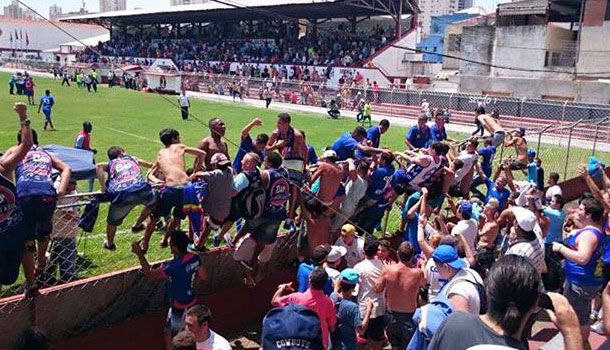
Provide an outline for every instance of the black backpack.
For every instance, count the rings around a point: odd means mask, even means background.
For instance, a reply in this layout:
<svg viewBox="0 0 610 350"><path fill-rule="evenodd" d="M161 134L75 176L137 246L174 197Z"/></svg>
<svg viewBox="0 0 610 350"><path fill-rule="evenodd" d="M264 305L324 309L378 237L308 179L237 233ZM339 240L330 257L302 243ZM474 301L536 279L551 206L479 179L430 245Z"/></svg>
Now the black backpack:
<svg viewBox="0 0 610 350"><path fill-rule="evenodd" d="M266 199L266 193L262 183L262 179L258 170L256 170L251 172L245 173L249 181L249 186L237 194L232 200L232 204L241 217L247 220L255 219L260 217L264 211Z"/></svg>

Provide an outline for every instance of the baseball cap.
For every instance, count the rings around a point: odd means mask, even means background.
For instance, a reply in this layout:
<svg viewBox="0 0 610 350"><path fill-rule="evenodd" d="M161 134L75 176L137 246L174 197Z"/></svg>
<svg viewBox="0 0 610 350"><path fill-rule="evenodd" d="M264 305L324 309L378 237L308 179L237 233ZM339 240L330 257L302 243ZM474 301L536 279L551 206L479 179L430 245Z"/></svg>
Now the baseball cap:
<svg viewBox="0 0 610 350"><path fill-rule="evenodd" d="M307 350L322 349L322 338L320 321L315 311L301 305L292 303L285 306L271 309L266 315L263 321L262 330L262 348L266 350L274 350L278 349L287 350Z"/></svg>
<svg viewBox="0 0 610 350"><path fill-rule="evenodd" d="M350 284L354 285L358 284L359 278L359 272L356 270L352 268L347 268L342 271L341 271L340 275L342 279L342 281Z"/></svg>
<svg viewBox="0 0 610 350"><path fill-rule="evenodd" d="M356 229L353 225L349 224L346 224L342 226L341 231L341 235L345 236L346 235L355 235L356 231Z"/></svg>
<svg viewBox="0 0 610 350"><path fill-rule="evenodd" d="M519 132L521 136L524 136L526 132L526 129L522 127L518 127L520 128L514 129Z"/></svg>
<svg viewBox="0 0 610 350"><path fill-rule="evenodd" d="M529 148L527 152L527 156L530 158L534 158L536 155L536 151L534 149L530 148Z"/></svg>
<svg viewBox="0 0 610 350"><path fill-rule="evenodd" d="M325 150L320 158L321 159L333 158L337 158L338 157L336 152L333 150Z"/></svg>
<svg viewBox="0 0 610 350"><path fill-rule="evenodd" d="M534 214L529 210L525 208L519 207L513 207L512 210L518 225L523 231L529 232L533 231L536 224L536 218Z"/></svg>
<svg viewBox="0 0 610 350"><path fill-rule="evenodd" d="M453 268L458 270L463 269L467 267L466 263L464 259L460 259L455 248L448 245L442 244L437 247L434 251L432 255L433 260L437 263L445 263Z"/></svg>
<svg viewBox="0 0 610 350"><path fill-rule="evenodd" d="M592 155L589 159L587 170L590 176L595 177L593 178L599 179L602 177L602 173L599 168L598 166L601 166L601 168L605 168L605 164L600 161L595 157Z"/></svg>
<svg viewBox="0 0 610 350"><path fill-rule="evenodd" d="M472 212L473 208L472 203L466 200L462 200L460 204L460 210L463 216L468 218L472 217Z"/></svg>
<svg viewBox="0 0 610 350"><path fill-rule="evenodd" d="M329 253L327 257L327 262L332 263L339 261L342 257L346 255L347 251L348 250L344 247L340 246L331 246L330 252Z"/></svg>
<svg viewBox="0 0 610 350"><path fill-rule="evenodd" d="M210 163L222 166L223 165L230 164L230 162L226 155L222 153L217 153L212 156Z"/></svg>
<svg viewBox="0 0 610 350"><path fill-rule="evenodd" d="M323 262L328 256L331 250L331 247L327 244L322 244L324 245L319 245L314 248L311 259L313 263L317 265Z"/></svg>

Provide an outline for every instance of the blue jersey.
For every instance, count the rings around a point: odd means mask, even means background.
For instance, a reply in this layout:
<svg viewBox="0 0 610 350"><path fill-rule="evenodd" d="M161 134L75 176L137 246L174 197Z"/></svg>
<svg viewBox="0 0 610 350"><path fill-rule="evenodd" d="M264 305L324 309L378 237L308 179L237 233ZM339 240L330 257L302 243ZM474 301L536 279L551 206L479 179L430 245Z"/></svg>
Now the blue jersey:
<svg viewBox="0 0 610 350"><path fill-rule="evenodd" d="M150 186L143 180L137 160L127 154L112 160L108 164L108 178L106 184L108 193L114 194L125 191L126 192L136 192L146 188L150 188Z"/></svg>
<svg viewBox="0 0 610 350"><path fill-rule="evenodd" d="M431 132L429 127L425 126L423 130L419 129L418 125L413 125L407 133L405 137L413 147L418 148L422 148L426 147L431 136Z"/></svg>
<svg viewBox="0 0 610 350"><path fill-rule="evenodd" d="M241 138L241 141L239 147L232 163L232 167L236 174L242 172L241 163L244 156L248 153L254 151L254 144L249 134L245 136ZM263 156L262 152L256 152L263 160Z"/></svg>
<svg viewBox="0 0 610 350"><path fill-rule="evenodd" d="M491 198L496 198L499 203L499 213L506 208L509 196L511 191L506 188L499 190L496 185L495 182L488 178L485 182L487 189L487 194L485 199L485 203L488 203Z"/></svg>
<svg viewBox="0 0 610 350"><path fill-rule="evenodd" d="M56 191L53 185L52 173L53 169L52 159L49 153L34 145L23 159L17 166L15 171L16 177L16 189L17 197L21 198L29 196L56 196Z"/></svg>
<svg viewBox="0 0 610 350"><path fill-rule="evenodd" d="M370 177L370 182L367 188L366 193L367 197L381 202L385 201L384 195L384 191L386 187L388 181L394 172L394 166L390 165L386 167L379 167L375 170L373 172Z"/></svg>
<svg viewBox="0 0 610 350"><path fill-rule="evenodd" d="M345 160L349 158L354 158L354 150L358 147L359 142L353 138L351 133L348 132L342 135L335 141L331 147L331 149L335 151L337 155L339 161Z"/></svg>
<svg viewBox="0 0 610 350"><path fill-rule="evenodd" d="M367 129L367 139L371 142L373 147L378 148L380 145L381 130L379 126L372 126Z"/></svg>
<svg viewBox="0 0 610 350"><path fill-rule="evenodd" d="M196 304L196 297L192 282L201 264L199 256L191 253L187 253L183 255L175 257L171 260L163 263L161 267L161 271L168 279L168 286L170 302L173 308L184 310Z"/></svg>
<svg viewBox="0 0 610 350"><path fill-rule="evenodd" d="M445 126L441 127L435 123L435 124L430 127L430 132L431 132L429 144L430 143L443 141L447 139L447 135L446 131L444 127Z"/></svg>
<svg viewBox="0 0 610 350"><path fill-rule="evenodd" d="M308 165L315 164L318 162L318 157L317 155L314 147L310 145L307 145L308 151L308 156L307 163Z"/></svg>
<svg viewBox="0 0 610 350"><path fill-rule="evenodd" d="M492 145L480 149L478 152L479 154L483 159L481 163L481 168L484 173L487 177L490 177L492 172L492 165L496 151L496 147Z"/></svg>
<svg viewBox="0 0 610 350"><path fill-rule="evenodd" d="M598 263L601 259L605 238L601 231L597 228L592 226L586 226L567 238L567 246L572 249L576 249L576 241L578 236L584 232L588 231L594 234L598 240L597 246L590 259L586 264L582 265L575 263L568 259L565 259L564 268L566 279L569 283L581 286L601 286L603 282L603 278L601 269L598 269Z"/></svg>
<svg viewBox="0 0 610 350"><path fill-rule="evenodd" d="M281 168L279 169L268 169L269 178L269 182L266 193L266 198L265 209L263 215L267 218L275 220L285 220L287 217L286 205L290 196L290 184L287 177L287 172Z"/></svg>
<svg viewBox="0 0 610 350"><path fill-rule="evenodd" d="M42 107L42 109L46 111L50 111L52 106L54 105L55 101L54 102L54 97L50 95L43 95L40 99L40 103Z"/></svg>

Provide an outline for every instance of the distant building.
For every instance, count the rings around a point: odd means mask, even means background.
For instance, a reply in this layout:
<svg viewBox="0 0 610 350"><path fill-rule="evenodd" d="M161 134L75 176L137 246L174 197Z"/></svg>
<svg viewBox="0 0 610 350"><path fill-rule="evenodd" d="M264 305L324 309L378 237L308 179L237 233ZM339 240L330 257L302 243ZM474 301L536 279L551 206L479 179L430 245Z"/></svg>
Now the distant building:
<svg viewBox="0 0 610 350"><path fill-rule="evenodd" d="M208 2L211 0L170 0L170 6L190 5L195 4L203 4Z"/></svg>
<svg viewBox="0 0 610 350"><path fill-rule="evenodd" d="M435 53L444 54L445 48L445 32L448 25L452 23L464 20L469 18L478 16L478 13L470 13L466 11L461 11L452 14L437 16L433 16L431 19L430 33L426 38L422 39L417 48L423 51L430 52L428 53L423 53L423 62L430 63L443 63L443 56L434 54Z"/></svg>
<svg viewBox="0 0 610 350"><path fill-rule="evenodd" d="M423 37L427 37L431 31L432 17L447 15L455 13L459 11L473 7L473 0L419 0L418 4L421 12L418 16Z"/></svg>
<svg viewBox="0 0 610 350"><path fill-rule="evenodd" d="M603 103L610 103L610 85L607 81L610 77L610 56L608 52L608 39L610 35L610 0L586 2L581 15L581 2L567 3L558 0L537 0L505 3L498 6L495 26L475 26L463 29L461 44L461 57L475 62L460 61L460 92L556 100L572 100Z"/></svg>
<svg viewBox="0 0 610 350"><path fill-rule="evenodd" d="M32 11L28 9L21 8L18 2L14 0L12 0L11 4L3 7L3 18L8 19L36 19L37 15Z"/></svg>
<svg viewBox="0 0 610 350"><path fill-rule="evenodd" d="M99 5L100 5L99 10L101 12L122 11L126 9L126 0L100 0Z"/></svg>
<svg viewBox="0 0 610 350"><path fill-rule="evenodd" d="M49 7L49 19L52 21L57 21L62 15L62 8L56 4Z"/></svg>

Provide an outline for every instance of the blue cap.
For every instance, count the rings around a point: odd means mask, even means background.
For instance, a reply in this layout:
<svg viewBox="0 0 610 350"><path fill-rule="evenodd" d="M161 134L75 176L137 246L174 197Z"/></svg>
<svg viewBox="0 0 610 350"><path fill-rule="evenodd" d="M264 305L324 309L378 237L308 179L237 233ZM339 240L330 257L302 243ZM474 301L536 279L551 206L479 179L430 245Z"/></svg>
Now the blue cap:
<svg viewBox="0 0 610 350"><path fill-rule="evenodd" d="M359 272L352 268L347 268L340 272L340 274L343 282L345 282L354 285L358 284L359 278Z"/></svg>
<svg viewBox="0 0 610 350"><path fill-rule="evenodd" d="M322 349L322 338L320 321L315 311L298 304L289 304L285 306L271 309L264 318L262 328L262 348L266 350L274 350L278 349L287 350L312 350Z"/></svg>
<svg viewBox="0 0 610 350"><path fill-rule="evenodd" d="M530 148L527 152L527 156L530 158L532 158L536 157L536 151L534 149Z"/></svg>
<svg viewBox="0 0 610 350"><path fill-rule="evenodd" d="M591 156L589 160L588 167L587 169L590 176L597 179L601 179L602 175L601 171L599 168L600 165L602 169L605 168L605 164L600 161L595 157Z"/></svg>
<svg viewBox="0 0 610 350"><path fill-rule="evenodd" d="M437 263L445 263L455 269L460 270L466 268L466 262L458 256L457 252L455 248L451 246L443 244L438 246L434 251L432 255L433 260Z"/></svg>
<svg viewBox="0 0 610 350"><path fill-rule="evenodd" d="M466 200L462 200L459 207L463 217L467 219L470 219L472 216L472 212L473 208L472 203Z"/></svg>

